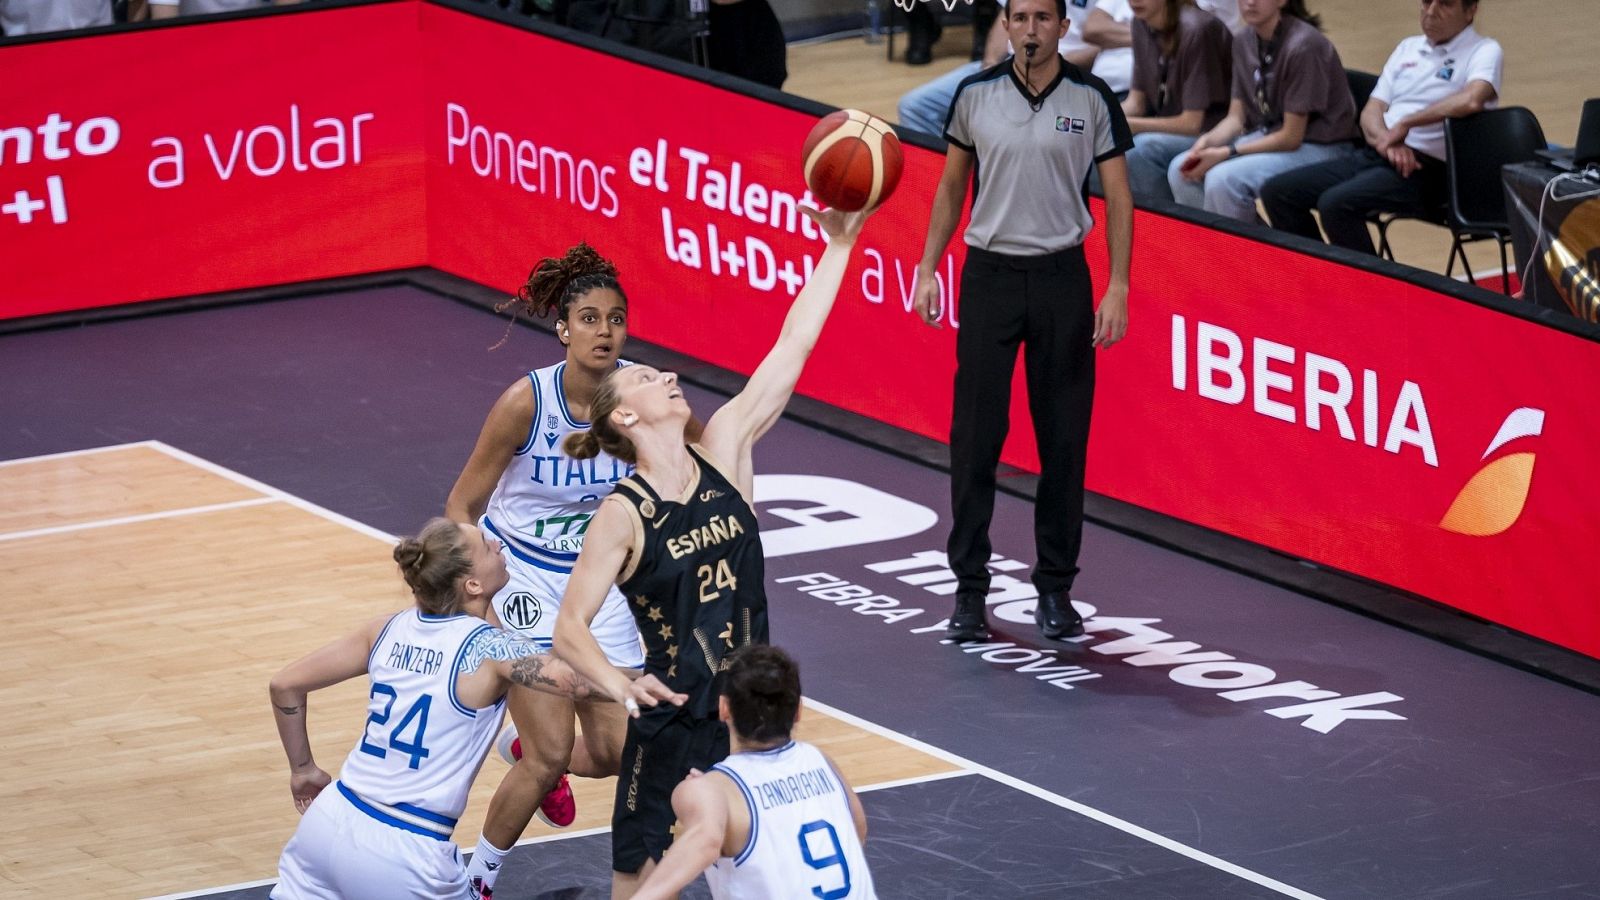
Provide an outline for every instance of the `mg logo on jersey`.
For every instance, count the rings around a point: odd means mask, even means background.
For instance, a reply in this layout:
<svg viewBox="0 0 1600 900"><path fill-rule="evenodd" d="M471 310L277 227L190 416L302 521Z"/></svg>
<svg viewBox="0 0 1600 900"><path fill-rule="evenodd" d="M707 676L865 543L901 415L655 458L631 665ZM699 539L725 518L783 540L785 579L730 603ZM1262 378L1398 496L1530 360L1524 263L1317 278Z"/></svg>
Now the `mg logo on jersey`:
<svg viewBox="0 0 1600 900"><path fill-rule="evenodd" d="M1508 444L1520 439L1537 437L1542 434L1545 416L1544 410L1525 407L1515 410L1506 417L1482 457L1485 462L1459 492L1439 524L1445 530L1465 535L1485 537L1503 533L1515 523L1523 511L1530 489L1536 454L1531 451L1512 452L1488 462L1490 457Z"/></svg>
<svg viewBox="0 0 1600 900"><path fill-rule="evenodd" d="M505 624L518 630L532 630L542 618L542 606L532 594L518 591L512 594L505 603L503 617Z"/></svg>

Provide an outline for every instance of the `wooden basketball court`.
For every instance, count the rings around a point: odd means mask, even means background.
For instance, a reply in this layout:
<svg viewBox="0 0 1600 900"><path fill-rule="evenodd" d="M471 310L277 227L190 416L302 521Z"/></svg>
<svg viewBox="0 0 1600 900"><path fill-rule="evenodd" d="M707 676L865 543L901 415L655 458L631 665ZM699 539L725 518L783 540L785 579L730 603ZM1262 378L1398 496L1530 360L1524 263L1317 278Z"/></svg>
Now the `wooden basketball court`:
<svg viewBox="0 0 1600 900"><path fill-rule="evenodd" d="M80 897L147 896L274 877L277 855L298 821L287 791L287 770L267 700L267 680L284 664L377 615L410 605L389 553L391 539L380 532L155 441L0 463L0 572L11 600L12 625L0 639L0 716L8 723L0 743L0 768L7 772L0 807L14 811L0 828L6 856L1 894L44 895L66 884ZM961 772L960 767L810 708L798 734L826 748L857 787ZM309 729L319 766L334 774L359 736L366 704L366 681L358 678L312 696ZM609 824L614 780L573 779L580 817L564 834ZM492 757L475 785L455 841L471 848L504 765ZM556 832L535 820L526 833L530 840Z"/></svg>

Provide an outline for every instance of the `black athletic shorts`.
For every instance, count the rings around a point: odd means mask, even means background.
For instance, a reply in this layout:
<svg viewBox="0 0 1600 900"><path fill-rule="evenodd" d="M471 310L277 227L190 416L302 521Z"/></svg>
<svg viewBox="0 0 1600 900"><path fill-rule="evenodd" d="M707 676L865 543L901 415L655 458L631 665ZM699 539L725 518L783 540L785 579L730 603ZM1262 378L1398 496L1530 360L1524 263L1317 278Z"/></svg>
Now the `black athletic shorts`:
<svg viewBox="0 0 1600 900"><path fill-rule="evenodd" d="M637 873L648 859L659 861L672 842L676 816L671 805L671 794L693 768L704 772L728 756L730 748L728 726L716 719L699 719L680 713L645 737L636 719L629 719L612 819L613 870L624 873Z"/></svg>

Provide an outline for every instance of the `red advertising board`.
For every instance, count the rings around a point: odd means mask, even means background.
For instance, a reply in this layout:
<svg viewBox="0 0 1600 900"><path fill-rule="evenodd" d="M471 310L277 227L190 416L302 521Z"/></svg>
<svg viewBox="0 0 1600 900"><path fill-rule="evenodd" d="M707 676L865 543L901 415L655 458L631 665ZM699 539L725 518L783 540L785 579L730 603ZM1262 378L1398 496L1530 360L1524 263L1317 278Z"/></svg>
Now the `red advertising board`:
<svg viewBox="0 0 1600 900"><path fill-rule="evenodd" d="M24 189L48 202L30 224L0 215L0 248L29 262L0 298L0 317L422 264L512 291L536 260L587 239L621 267L636 336L747 373L769 345L822 243L795 207L806 200L797 157L812 116L661 70L427 3L399 3L93 39L101 70L138 74L119 81L81 74L71 41L6 49L0 67L26 65L61 77L0 84L1 128L28 127L33 158L19 162L16 137L0 145L0 198ZM1092 490L1402 588L1593 656L1600 656L1600 579L1585 550L1600 536L1600 479L1584 476L1600 427L1585 398L1600 378L1600 345L1383 276L1150 213L1138 214L1129 339L1101 356L1088 482ZM947 436L957 309L938 331L921 325L908 305L941 155L910 147L899 192L868 226L835 313L799 388L804 394L940 440ZM1013 397L1008 462L1037 468L1020 380ZM43 151L54 113L85 133L83 151L58 160ZM186 150L186 182L157 184L164 137ZM71 221L47 227L50 175L66 190ZM88 127L95 116L116 118L120 140L104 153L106 126ZM1088 256L1103 285L1105 245L1096 231ZM959 239L940 270L946 285L960 272Z"/></svg>
<svg viewBox="0 0 1600 900"><path fill-rule="evenodd" d="M417 7L400 3L22 45L0 49L0 256L7 261L0 317L12 317L419 265L426 261L417 90Z"/></svg>

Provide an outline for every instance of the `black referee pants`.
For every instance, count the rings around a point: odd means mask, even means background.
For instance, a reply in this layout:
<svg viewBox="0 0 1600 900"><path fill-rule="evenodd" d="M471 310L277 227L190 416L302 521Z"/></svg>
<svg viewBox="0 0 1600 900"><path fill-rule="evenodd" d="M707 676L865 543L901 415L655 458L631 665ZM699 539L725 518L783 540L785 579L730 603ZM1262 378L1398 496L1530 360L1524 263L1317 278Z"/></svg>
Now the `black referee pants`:
<svg viewBox="0 0 1600 900"><path fill-rule="evenodd" d="M1369 254L1376 254L1367 223L1367 216L1379 213L1393 213L1426 218L1446 203L1448 192L1448 168L1446 162L1417 153L1421 168L1408 178L1402 177L1384 157L1369 146L1349 156L1280 173L1262 184L1260 195L1272 227L1315 240L1323 239L1311 211L1316 209L1330 244Z"/></svg>
<svg viewBox="0 0 1600 900"><path fill-rule="evenodd" d="M988 533L993 511L997 467L1008 428L1011 385L1018 347L1023 344L1029 403L1042 468L1035 506L1036 565L1032 578L1039 592L1070 590L1076 573L1082 533L1085 463L1094 387L1093 314L1092 284L1081 246L1042 256L1016 257L970 248L961 278L957 359L950 444L953 523L947 549L961 591L988 591L991 545Z"/></svg>

